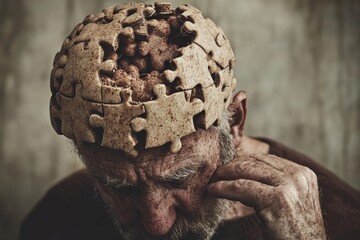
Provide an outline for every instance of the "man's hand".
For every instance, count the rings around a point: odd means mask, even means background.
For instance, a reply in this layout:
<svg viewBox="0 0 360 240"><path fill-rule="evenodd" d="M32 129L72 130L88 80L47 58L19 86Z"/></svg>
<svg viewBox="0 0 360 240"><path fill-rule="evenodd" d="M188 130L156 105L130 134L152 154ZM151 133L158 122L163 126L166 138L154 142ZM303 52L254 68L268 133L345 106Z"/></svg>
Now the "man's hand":
<svg viewBox="0 0 360 240"><path fill-rule="evenodd" d="M252 155L248 156L241 156L229 163L218 168L213 176L214 183L209 184L208 188L208 192L214 196L231 200L238 201L250 207L253 207L263 223L265 238L278 239L326 239L319 198L317 179L315 173L308 168L278 157L273 155Z"/></svg>

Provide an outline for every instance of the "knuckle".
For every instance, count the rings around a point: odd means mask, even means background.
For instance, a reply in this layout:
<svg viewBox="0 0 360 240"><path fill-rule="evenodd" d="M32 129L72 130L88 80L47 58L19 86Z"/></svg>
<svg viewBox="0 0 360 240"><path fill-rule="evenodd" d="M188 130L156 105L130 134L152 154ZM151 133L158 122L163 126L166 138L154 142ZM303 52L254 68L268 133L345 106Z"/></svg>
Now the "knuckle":
<svg viewBox="0 0 360 240"><path fill-rule="evenodd" d="M301 166L298 170L293 173L293 179L295 182L296 183L305 184L317 182L317 177L315 173L309 168L307 167Z"/></svg>
<svg viewBox="0 0 360 240"><path fill-rule="evenodd" d="M290 185L288 186L291 186L297 189L302 192L305 191L309 190L308 189L309 184L307 179L303 172L301 171L296 171L296 172L292 174L292 180Z"/></svg>
<svg viewBox="0 0 360 240"><path fill-rule="evenodd" d="M310 180L317 180L317 176L314 171L313 172L310 168L306 167L303 167L303 170L306 177Z"/></svg>
<svg viewBox="0 0 360 240"><path fill-rule="evenodd" d="M251 161L247 160L242 160L244 161L238 162L238 164L236 166L236 171L239 173L241 173L253 167L254 166L254 162L250 160Z"/></svg>
<svg viewBox="0 0 360 240"><path fill-rule="evenodd" d="M290 207L293 206L293 202L296 201L296 196L297 196L296 192L292 190L292 188L281 186L283 187L277 187L275 191L275 198L277 199L278 205L279 203L282 208Z"/></svg>
<svg viewBox="0 0 360 240"><path fill-rule="evenodd" d="M237 179L232 182L231 188L233 188L230 190L235 191L250 191L251 189L251 182L250 180L242 179Z"/></svg>
<svg viewBox="0 0 360 240"><path fill-rule="evenodd" d="M243 170L242 171L243 167L242 167L244 163L243 162L243 161L239 162L235 165L235 170L237 173L241 173Z"/></svg>
<svg viewBox="0 0 360 240"><path fill-rule="evenodd" d="M233 181L232 188L233 186L233 190L235 190L235 191L240 189L244 187L243 180L238 179L238 180Z"/></svg>
<svg viewBox="0 0 360 240"><path fill-rule="evenodd" d="M279 199L286 199L287 197L287 192L288 192L285 187L277 187L275 193L275 194L278 200Z"/></svg>

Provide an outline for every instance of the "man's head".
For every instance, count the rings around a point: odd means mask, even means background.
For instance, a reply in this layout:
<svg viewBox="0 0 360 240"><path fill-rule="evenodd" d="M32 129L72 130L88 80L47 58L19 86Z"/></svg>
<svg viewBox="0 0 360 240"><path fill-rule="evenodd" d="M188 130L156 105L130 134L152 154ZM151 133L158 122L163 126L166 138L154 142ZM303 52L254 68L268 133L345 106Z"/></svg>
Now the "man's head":
<svg viewBox="0 0 360 240"><path fill-rule="evenodd" d="M51 80L52 97L50 103L51 122L57 132L73 140L90 173L96 177L96 189L123 234L130 239L148 239L152 236L165 236L169 239L177 239L186 236L198 239L209 238L225 214L227 205L226 201L210 198L206 193L206 187L213 173L218 166L234 158L235 148L240 144L246 111L246 96L243 91L236 95L231 105L231 95L236 83L233 73L234 56L229 43L222 30L209 19L205 19L199 10L191 6L183 5L174 10L168 3L145 4L132 3L104 9L102 13L87 16L65 40L60 52L55 57ZM230 120L226 117L228 108L234 113Z"/></svg>

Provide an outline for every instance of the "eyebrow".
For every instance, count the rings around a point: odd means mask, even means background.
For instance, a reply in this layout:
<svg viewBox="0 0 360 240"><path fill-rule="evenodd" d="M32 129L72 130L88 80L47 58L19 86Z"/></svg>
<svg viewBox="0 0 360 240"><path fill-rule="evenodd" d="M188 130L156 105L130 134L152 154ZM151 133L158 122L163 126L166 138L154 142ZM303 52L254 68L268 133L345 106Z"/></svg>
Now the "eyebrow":
<svg viewBox="0 0 360 240"><path fill-rule="evenodd" d="M171 169L165 172L161 175L159 176L160 180L165 182L174 181L178 181L183 180L193 175L198 172L199 168L203 167L203 163L192 163L192 164L181 167L175 170L171 170Z"/></svg>
<svg viewBox="0 0 360 240"><path fill-rule="evenodd" d="M105 176L101 177L102 182L107 186L110 186L115 188L119 188L133 186L135 185L131 183L126 179L123 179L113 178L107 175L103 175Z"/></svg>

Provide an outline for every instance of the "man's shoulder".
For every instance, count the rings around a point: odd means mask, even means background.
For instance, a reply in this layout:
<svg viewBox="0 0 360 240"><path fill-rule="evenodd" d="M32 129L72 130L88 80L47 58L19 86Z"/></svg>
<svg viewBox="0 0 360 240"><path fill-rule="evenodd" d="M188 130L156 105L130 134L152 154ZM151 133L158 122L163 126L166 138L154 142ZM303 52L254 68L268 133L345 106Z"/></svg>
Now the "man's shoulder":
<svg viewBox="0 0 360 240"><path fill-rule="evenodd" d="M113 233L113 226L109 223L110 221L102 205L95 199L94 183L93 179L89 176L86 170L79 170L64 179L48 190L44 196L35 206L23 221L20 231L20 239L24 240L28 239L96 239L97 235L105 229ZM91 238L87 236L91 229L98 229L92 233Z"/></svg>
<svg viewBox="0 0 360 240"><path fill-rule="evenodd" d="M48 214L49 212L56 211L60 208L62 208L72 212L77 211L79 206L86 207L90 204L94 204L94 182L85 169L83 169L73 173L60 181L50 188L40 200L29 214L29 218L35 213L40 214L38 213Z"/></svg>
<svg viewBox="0 0 360 240"><path fill-rule="evenodd" d="M44 196L37 205L38 207L42 203L49 203L58 205L65 205L69 207L74 204L80 204L84 198L89 199L89 196L94 196L94 180L91 178L86 169L82 169L73 173L61 180L49 189Z"/></svg>

